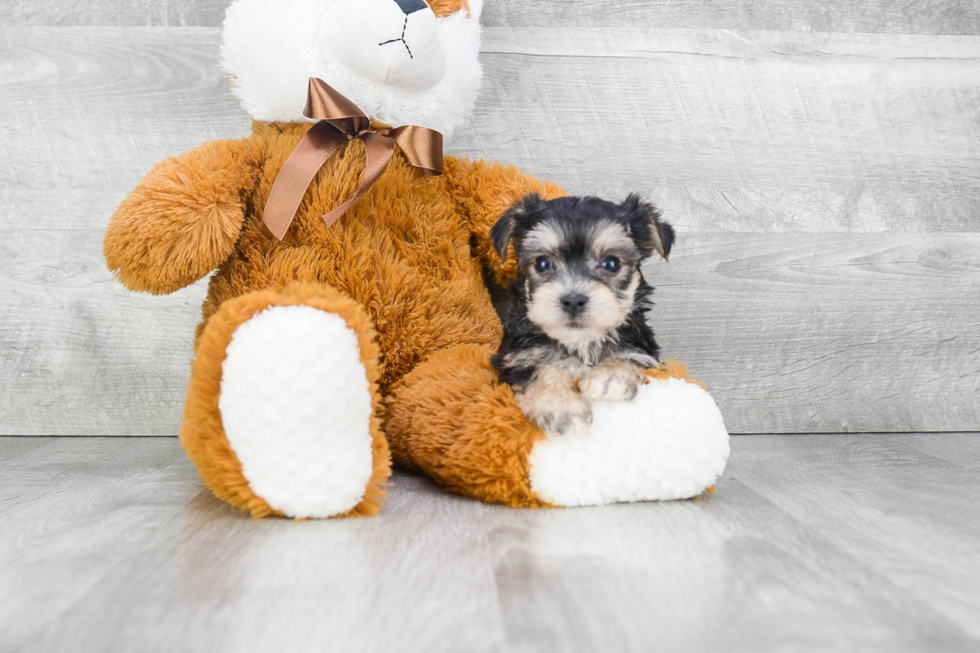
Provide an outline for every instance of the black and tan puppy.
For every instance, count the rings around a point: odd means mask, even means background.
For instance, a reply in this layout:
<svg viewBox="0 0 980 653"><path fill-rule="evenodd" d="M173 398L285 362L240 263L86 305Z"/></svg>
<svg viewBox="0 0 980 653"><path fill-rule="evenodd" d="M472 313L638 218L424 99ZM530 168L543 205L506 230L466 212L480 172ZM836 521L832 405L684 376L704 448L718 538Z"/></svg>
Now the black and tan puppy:
<svg viewBox="0 0 980 653"><path fill-rule="evenodd" d="M590 197L565 197L549 201L530 194L519 201L500 218L490 233L501 260L506 260L512 242L519 261L519 272L510 289L513 302L502 345L492 360L502 381L512 386L527 417L546 433L561 434L582 431L591 421L591 400L626 400L634 397L648 367L658 364L658 347L646 319L653 289L642 277L639 265L656 251L666 259L675 238L672 226L660 220L660 211L631 194L621 205Z"/></svg>

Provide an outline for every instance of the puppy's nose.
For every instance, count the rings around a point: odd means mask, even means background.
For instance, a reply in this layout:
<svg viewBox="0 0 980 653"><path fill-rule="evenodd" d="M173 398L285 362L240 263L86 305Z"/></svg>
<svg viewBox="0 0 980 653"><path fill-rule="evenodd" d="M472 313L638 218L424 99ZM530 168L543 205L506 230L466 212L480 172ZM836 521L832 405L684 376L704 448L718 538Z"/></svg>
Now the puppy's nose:
<svg viewBox="0 0 980 653"><path fill-rule="evenodd" d="M409 15L415 12L427 8L427 4L422 0L393 0L400 8L405 15Z"/></svg>
<svg viewBox="0 0 980 653"><path fill-rule="evenodd" d="M570 293L561 297L561 304L565 312L571 316L576 316L580 314L584 311L585 307L589 300L588 295L581 293Z"/></svg>

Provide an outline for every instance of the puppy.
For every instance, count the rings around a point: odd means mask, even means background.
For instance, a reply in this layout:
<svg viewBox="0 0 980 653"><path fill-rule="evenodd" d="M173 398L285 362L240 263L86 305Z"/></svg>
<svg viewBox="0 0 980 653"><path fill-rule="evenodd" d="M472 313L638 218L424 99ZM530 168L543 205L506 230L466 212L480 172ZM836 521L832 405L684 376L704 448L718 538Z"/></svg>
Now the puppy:
<svg viewBox="0 0 980 653"><path fill-rule="evenodd" d="M658 209L632 194L620 205L592 197L564 197L546 202L536 195L527 195L504 213L491 230L492 243L503 262L512 243L520 268L511 288L512 306L501 347L492 360L502 382L511 385L526 416L545 432L558 435L583 431L591 421L591 400L631 400L644 379L646 368L658 364L658 347L645 318L653 288L644 281L639 268L642 262L656 251L666 260L676 236L672 227L661 219Z"/></svg>

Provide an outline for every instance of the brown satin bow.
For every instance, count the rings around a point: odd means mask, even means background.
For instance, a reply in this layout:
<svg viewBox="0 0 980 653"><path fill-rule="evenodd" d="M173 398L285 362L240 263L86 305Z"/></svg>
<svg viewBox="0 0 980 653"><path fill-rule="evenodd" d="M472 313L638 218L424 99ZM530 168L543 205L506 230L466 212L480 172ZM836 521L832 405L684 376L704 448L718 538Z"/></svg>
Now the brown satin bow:
<svg viewBox="0 0 980 653"><path fill-rule="evenodd" d="M380 176L392 158L395 144L399 146L409 164L419 168L427 175L441 175L443 170L442 136L438 131L416 126L405 126L390 130L379 130L372 127L370 121L356 105L318 78L311 78L305 115L320 121L309 130L286 161L273 184L263 215L263 222L281 242L292 222L306 192L321 167L347 141L359 138L364 142L366 159L363 181L355 194L322 217L328 227L338 220L368 189Z"/></svg>

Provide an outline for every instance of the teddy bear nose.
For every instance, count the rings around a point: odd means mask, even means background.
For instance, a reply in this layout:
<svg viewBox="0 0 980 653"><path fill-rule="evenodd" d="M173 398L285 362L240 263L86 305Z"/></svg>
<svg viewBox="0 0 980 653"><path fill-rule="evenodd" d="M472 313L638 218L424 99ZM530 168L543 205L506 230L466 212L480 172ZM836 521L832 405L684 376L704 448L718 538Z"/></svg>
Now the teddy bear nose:
<svg viewBox="0 0 980 653"><path fill-rule="evenodd" d="M427 8L427 4L422 0L393 0L395 2L406 16L416 12Z"/></svg>
<svg viewBox="0 0 980 653"><path fill-rule="evenodd" d="M588 296L583 293L570 293L561 297L561 304L564 311L571 316L574 317L582 313L589 300Z"/></svg>

